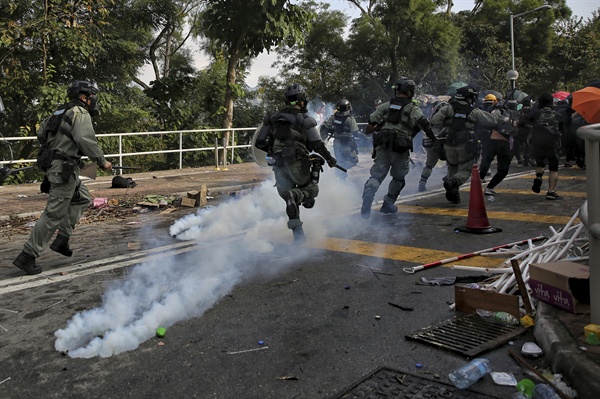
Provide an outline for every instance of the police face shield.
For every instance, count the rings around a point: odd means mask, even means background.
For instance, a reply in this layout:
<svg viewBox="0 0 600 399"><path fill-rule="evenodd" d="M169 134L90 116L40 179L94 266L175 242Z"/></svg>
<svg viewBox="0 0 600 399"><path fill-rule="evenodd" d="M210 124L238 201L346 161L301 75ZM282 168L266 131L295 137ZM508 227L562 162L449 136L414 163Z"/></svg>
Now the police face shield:
<svg viewBox="0 0 600 399"><path fill-rule="evenodd" d="M88 106L88 110L90 114L92 117L96 116L100 114L100 107L98 103L98 98L96 94L90 94L86 96L90 101L89 105Z"/></svg>

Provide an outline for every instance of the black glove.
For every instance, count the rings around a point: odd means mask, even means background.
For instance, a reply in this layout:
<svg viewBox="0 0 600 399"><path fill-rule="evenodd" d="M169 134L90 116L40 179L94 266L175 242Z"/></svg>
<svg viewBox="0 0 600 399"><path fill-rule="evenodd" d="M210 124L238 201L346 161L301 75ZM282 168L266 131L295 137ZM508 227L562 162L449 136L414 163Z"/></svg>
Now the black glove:
<svg viewBox="0 0 600 399"><path fill-rule="evenodd" d="M332 168L336 166L337 164L337 160L333 157L331 157L327 159L327 163L330 168Z"/></svg>
<svg viewBox="0 0 600 399"><path fill-rule="evenodd" d="M51 185L46 175L44 178L41 184L40 185L40 192L43 193L49 194L50 192Z"/></svg>

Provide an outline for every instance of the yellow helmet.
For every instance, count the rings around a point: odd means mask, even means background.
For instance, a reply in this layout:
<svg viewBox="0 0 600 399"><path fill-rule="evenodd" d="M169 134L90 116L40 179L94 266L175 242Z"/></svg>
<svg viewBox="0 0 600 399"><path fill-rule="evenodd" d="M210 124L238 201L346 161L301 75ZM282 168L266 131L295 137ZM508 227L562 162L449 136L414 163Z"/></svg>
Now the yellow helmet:
<svg viewBox="0 0 600 399"><path fill-rule="evenodd" d="M497 101L497 97L495 95L490 93L485 96L484 101L496 102Z"/></svg>

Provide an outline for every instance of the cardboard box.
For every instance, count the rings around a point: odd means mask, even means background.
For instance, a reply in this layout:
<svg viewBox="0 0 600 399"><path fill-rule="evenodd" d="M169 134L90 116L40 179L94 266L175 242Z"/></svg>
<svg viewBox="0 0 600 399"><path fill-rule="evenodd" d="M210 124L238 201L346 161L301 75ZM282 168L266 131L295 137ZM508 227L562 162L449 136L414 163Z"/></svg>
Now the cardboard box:
<svg viewBox="0 0 600 399"><path fill-rule="evenodd" d="M455 285L455 302L457 311L465 313L476 313L476 310L479 309L496 312L505 312L510 314L517 318L521 317L519 306L519 297L513 295L498 293L494 291L477 289L459 285Z"/></svg>
<svg viewBox="0 0 600 399"><path fill-rule="evenodd" d="M590 291L589 284L589 270L588 266L568 261L557 261L559 262L541 263L531 263L529 270L530 278L529 285L532 290L532 294L535 298L572 313L585 313L589 312Z"/></svg>

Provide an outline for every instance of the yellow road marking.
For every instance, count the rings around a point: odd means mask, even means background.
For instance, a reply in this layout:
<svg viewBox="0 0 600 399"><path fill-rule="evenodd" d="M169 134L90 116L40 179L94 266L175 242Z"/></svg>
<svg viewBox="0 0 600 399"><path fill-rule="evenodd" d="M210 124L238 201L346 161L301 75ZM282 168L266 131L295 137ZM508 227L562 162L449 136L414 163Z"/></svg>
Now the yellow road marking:
<svg viewBox="0 0 600 399"><path fill-rule="evenodd" d="M425 264L462 255L459 253L398 245L377 243L346 239L328 237L316 242L306 242L305 246L326 250L387 259L417 263L418 264ZM456 261L461 265L487 267L491 268L500 266L504 259L478 256ZM451 266L454 263L448 263L447 266Z"/></svg>
<svg viewBox="0 0 600 399"><path fill-rule="evenodd" d="M495 188L494 190L499 193L511 194L528 195L541 195L541 196L545 195L543 191L541 194L534 193L530 190L526 190L506 189L501 189ZM567 192L558 190L559 195L563 197L568 197L587 198L587 193L583 192ZM470 192L470 187L463 190L461 187L461 191Z"/></svg>
<svg viewBox="0 0 600 399"><path fill-rule="evenodd" d="M559 180L578 180L585 181L587 180L586 176L579 176L565 175L561 175L559 170ZM515 177L528 179L532 179L535 178L535 173L530 173L532 174L527 174L516 176ZM546 180L547 178L548 173L545 173L543 179Z"/></svg>
<svg viewBox="0 0 600 399"><path fill-rule="evenodd" d="M537 214L529 214L512 212L492 211L486 213L489 219L497 219L518 221L533 222L564 225L569 221L572 216L543 215ZM468 209L450 208L445 208L423 207L403 205L397 205L400 212L422 214L467 217L468 215Z"/></svg>

